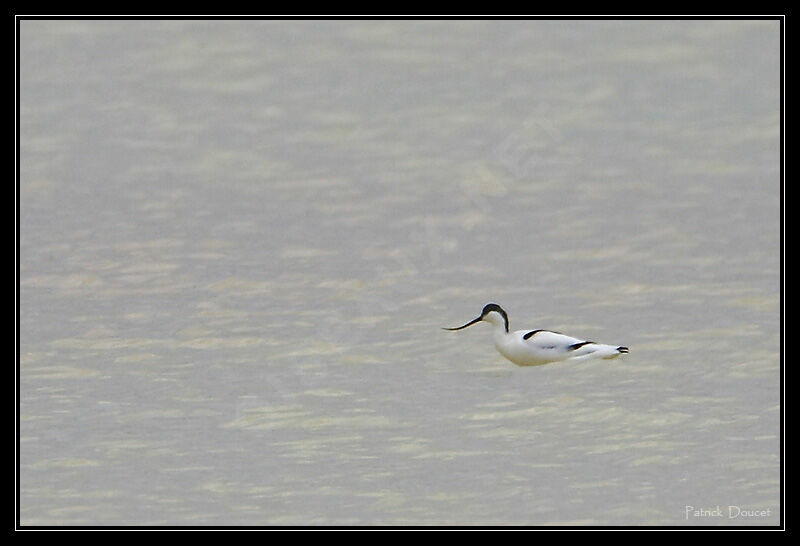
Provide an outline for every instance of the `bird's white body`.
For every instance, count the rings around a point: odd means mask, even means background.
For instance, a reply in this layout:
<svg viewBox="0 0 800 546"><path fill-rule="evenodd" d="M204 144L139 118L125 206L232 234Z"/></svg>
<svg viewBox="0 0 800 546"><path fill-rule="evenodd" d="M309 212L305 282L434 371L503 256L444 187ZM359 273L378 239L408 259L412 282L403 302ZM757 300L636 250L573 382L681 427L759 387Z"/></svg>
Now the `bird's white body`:
<svg viewBox="0 0 800 546"><path fill-rule="evenodd" d="M612 359L628 352L628 347L595 343L548 330L526 330L508 331L508 316L497 304L490 304L485 307L480 317L459 328L447 328L451 330L462 329L479 321L485 321L493 324L493 338L495 346L502 355L518 366L533 366L562 361L577 361L597 358Z"/></svg>

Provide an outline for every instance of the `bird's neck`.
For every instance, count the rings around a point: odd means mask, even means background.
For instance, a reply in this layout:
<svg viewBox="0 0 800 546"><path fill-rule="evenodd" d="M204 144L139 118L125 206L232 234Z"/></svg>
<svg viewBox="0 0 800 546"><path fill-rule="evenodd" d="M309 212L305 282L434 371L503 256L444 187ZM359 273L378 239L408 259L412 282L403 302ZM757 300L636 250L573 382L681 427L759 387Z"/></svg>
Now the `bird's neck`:
<svg viewBox="0 0 800 546"><path fill-rule="evenodd" d="M504 349L507 345L511 339L511 338L505 328L505 324L493 324L493 341L495 346L501 353L505 354Z"/></svg>
<svg viewBox="0 0 800 546"><path fill-rule="evenodd" d="M505 322L496 322L492 324L493 335L494 339L501 339L508 335L506 328Z"/></svg>
<svg viewBox="0 0 800 546"><path fill-rule="evenodd" d="M504 334L508 333L508 320L506 314L501 314L496 311L492 311L482 318L484 321L489 322L493 326L495 333L500 332Z"/></svg>

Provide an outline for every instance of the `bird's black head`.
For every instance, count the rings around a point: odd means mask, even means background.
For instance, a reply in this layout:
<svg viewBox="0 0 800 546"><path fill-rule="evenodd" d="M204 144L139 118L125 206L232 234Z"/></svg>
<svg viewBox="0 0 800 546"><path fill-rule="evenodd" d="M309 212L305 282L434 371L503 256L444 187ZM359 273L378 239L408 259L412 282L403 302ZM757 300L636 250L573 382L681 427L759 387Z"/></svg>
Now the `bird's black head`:
<svg viewBox="0 0 800 546"><path fill-rule="evenodd" d="M482 311L481 316L486 316L490 312L495 311L503 315L507 314L498 304L492 303L488 303L490 304L485 305Z"/></svg>
<svg viewBox="0 0 800 546"><path fill-rule="evenodd" d="M454 328L443 328L446 330L454 331L461 330L483 320L498 325L503 321L507 333L509 330L509 326L508 317L506 313L499 305L492 303L485 305L480 316L467 323L462 326Z"/></svg>
<svg viewBox="0 0 800 546"><path fill-rule="evenodd" d="M507 313L497 304L493 303L488 303L490 304L485 305L482 311L481 316L482 319L485 319L489 313L495 312L499 314L502 318L504 320L506 333L509 331L509 322Z"/></svg>

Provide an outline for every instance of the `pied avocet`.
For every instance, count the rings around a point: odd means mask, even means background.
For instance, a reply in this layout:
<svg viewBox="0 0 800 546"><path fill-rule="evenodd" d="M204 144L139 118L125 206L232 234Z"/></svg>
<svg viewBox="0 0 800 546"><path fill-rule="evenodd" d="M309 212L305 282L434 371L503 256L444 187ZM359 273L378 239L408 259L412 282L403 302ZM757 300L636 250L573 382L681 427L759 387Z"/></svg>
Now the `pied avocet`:
<svg viewBox="0 0 800 546"><path fill-rule="evenodd" d="M483 308L480 316L460 327L443 329L453 331L460 330L481 321L490 322L494 327L493 337L497 350L510 361L520 366L532 366L561 361L575 361L595 358L612 359L629 352L628 347L601 344L572 337L556 332L542 329L509 331L508 315L498 304L490 303Z"/></svg>

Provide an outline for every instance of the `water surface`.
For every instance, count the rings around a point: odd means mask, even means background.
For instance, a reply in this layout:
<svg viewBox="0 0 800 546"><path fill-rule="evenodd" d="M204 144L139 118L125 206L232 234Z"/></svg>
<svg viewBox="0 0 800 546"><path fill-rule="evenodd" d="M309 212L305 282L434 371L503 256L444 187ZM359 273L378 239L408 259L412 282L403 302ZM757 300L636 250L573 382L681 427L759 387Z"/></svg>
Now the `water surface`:
<svg viewBox="0 0 800 546"><path fill-rule="evenodd" d="M20 416L22 525L653 525L777 524L779 507L779 22L559 21L491 22L23 21L20 33ZM622 359L518 369L495 352L484 324L455 334L438 329L471 320L490 300L505 306L513 328L548 328L632 349ZM772 514L755 518L726 518L729 505ZM686 507L723 510L725 517L687 517Z"/></svg>

